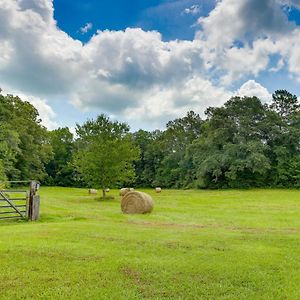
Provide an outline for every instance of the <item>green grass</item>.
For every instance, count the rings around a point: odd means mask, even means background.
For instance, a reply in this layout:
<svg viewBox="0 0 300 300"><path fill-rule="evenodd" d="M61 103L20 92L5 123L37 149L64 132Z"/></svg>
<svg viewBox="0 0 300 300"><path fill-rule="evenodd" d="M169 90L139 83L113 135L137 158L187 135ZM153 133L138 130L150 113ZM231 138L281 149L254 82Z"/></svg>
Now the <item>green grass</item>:
<svg viewBox="0 0 300 300"><path fill-rule="evenodd" d="M87 190L66 188L41 188L41 220L37 222L12 221L8 222L0 221L0 299L300 299L300 191L290 190L270 190L186 191L164 190L160 195L148 190L155 200L155 209L151 215L123 215L120 211L120 200L115 190L109 193L116 196L116 200L99 200L93 196L87 195Z"/></svg>

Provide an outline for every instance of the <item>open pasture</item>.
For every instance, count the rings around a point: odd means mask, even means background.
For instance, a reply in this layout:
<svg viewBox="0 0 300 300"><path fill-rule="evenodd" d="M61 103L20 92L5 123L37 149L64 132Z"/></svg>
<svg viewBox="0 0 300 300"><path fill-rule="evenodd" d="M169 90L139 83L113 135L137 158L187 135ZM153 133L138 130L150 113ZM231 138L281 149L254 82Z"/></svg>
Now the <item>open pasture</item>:
<svg viewBox="0 0 300 300"><path fill-rule="evenodd" d="M152 195L155 201L154 211L147 215L125 215L121 213L119 192L111 189L110 194L116 196L115 200L99 200L100 196L88 195L87 189L59 188L41 188L41 220L37 222L11 221L0 221L0 299L300 299L300 190L264 190L186 191L164 190L159 195L153 190L144 190Z"/></svg>

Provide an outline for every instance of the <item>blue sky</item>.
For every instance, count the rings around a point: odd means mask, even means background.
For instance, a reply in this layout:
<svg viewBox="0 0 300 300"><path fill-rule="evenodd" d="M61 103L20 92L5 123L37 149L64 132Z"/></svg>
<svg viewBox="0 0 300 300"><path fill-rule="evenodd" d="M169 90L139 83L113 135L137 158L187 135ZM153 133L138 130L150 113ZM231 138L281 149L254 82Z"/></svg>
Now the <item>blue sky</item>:
<svg viewBox="0 0 300 300"><path fill-rule="evenodd" d="M258 95L264 103L271 101L271 93L278 89L286 89L300 97L300 0L194 0L135 0L131 1L61 0L0 0L0 86L7 92L17 94L33 103L38 109L45 125L51 129L61 126L74 127L76 122L80 123L100 113L105 113L115 119L129 123L134 131L140 128L151 130L163 127L168 120L182 116L191 109L202 114L208 106L221 105L233 95Z"/></svg>
<svg viewBox="0 0 300 300"><path fill-rule="evenodd" d="M146 31L151 30L156 30L163 34L163 40L182 39L187 39L191 40L194 38L195 30L193 26L200 14L205 16L213 7L214 1L193 0L173 1L150 0L146 1L138 0L127 1L121 0L113 1L103 0L99 1L95 0L84 1L78 0L55 0L54 5L55 11L54 16L58 23L59 27L75 38L87 42L92 35L98 30L123 30L129 27L139 27ZM201 12L194 14L183 13L185 9L194 5L200 6ZM93 28L85 35L81 34L79 29L87 23L93 23Z"/></svg>

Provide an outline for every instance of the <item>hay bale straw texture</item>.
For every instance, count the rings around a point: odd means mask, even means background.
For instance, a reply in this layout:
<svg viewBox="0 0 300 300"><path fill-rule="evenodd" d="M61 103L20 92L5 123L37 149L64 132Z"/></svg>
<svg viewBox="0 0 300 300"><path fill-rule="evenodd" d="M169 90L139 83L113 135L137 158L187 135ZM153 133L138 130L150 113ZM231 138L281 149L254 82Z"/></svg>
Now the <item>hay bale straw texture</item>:
<svg viewBox="0 0 300 300"><path fill-rule="evenodd" d="M161 193L162 189L160 187L156 187L155 189L156 193Z"/></svg>
<svg viewBox="0 0 300 300"><path fill-rule="evenodd" d="M121 188L120 191L119 195L123 197L123 195L124 197L126 193L130 192L130 189L128 188Z"/></svg>
<svg viewBox="0 0 300 300"><path fill-rule="evenodd" d="M153 200L151 196L143 192L131 191L132 192L127 192L121 201L121 208L123 213L130 214L139 214L150 213L153 209L154 204Z"/></svg>
<svg viewBox="0 0 300 300"><path fill-rule="evenodd" d="M88 190L89 194L97 194L97 190L95 189L90 189Z"/></svg>

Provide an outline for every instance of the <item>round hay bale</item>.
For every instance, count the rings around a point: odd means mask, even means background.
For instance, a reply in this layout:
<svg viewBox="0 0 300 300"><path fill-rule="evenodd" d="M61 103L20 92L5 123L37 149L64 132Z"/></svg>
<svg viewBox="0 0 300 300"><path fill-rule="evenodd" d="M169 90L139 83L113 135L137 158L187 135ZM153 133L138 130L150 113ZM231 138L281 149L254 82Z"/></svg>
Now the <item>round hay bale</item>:
<svg viewBox="0 0 300 300"><path fill-rule="evenodd" d="M124 196L126 196L124 195L130 191L130 189L128 188L121 188L120 191L119 195L123 197Z"/></svg>
<svg viewBox="0 0 300 300"><path fill-rule="evenodd" d="M97 190L95 189L90 189L88 190L89 194L97 194Z"/></svg>
<svg viewBox="0 0 300 300"><path fill-rule="evenodd" d="M155 189L156 193L161 193L162 189L160 187L156 187Z"/></svg>
<svg viewBox="0 0 300 300"><path fill-rule="evenodd" d="M130 191L134 191L136 189L132 188L129 188Z"/></svg>
<svg viewBox="0 0 300 300"><path fill-rule="evenodd" d="M130 214L139 214L150 213L153 209L154 204L153 200L151 196L142 192L132 191L126 193L121 202L121 209L123 213Z"/></svg>
<svg viewBox="0 0 300 300"><path fill-rule="evenodd" d="M110 192L110 190L111 189L107 188L106 187L105 192Z"/></svg>

